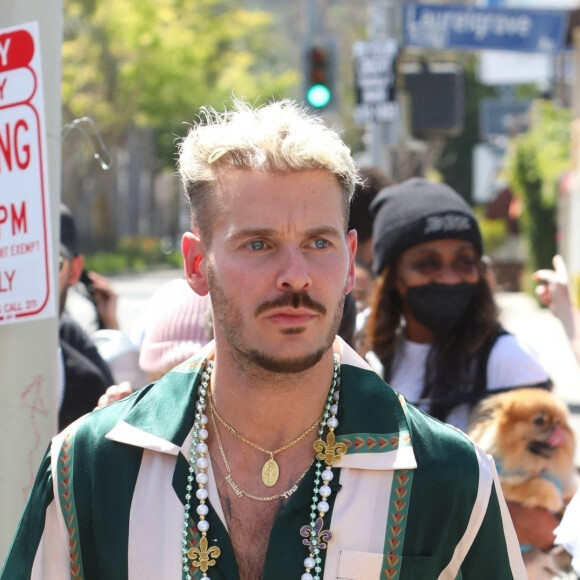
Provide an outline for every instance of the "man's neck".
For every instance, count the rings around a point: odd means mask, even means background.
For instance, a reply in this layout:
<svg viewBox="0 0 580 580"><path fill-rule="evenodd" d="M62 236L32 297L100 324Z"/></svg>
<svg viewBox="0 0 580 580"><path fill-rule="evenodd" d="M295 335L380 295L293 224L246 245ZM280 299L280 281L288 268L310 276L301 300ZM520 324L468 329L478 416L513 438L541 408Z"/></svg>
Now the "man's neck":
<svg viewBox="0 0 580 580"><path fill-rule="evenodd" d="M274 373L254 368L249 363L241 368L228 351L216 351L215 366L212 377L212 399L221 416L239 432L256 443L272 448L282 445L310 426L322 414L332 379L333 365L333 352L331 347L318 363L309 369L300 373Z"/></svg>

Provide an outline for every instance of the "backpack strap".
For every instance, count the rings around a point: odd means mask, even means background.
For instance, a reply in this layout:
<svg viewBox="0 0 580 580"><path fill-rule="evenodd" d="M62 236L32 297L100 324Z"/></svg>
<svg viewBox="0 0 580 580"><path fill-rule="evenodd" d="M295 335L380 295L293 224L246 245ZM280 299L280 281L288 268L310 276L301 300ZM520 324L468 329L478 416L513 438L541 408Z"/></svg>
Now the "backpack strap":
<svg viewBox="0 0 580 580"><path fill-rule="evenodd" d="M476 370L474 380L474 385L473 394L479 399L484 397L487 390L487 367L491 351L500 337L509 334L500 324L495 332L487 338L482 347L478 356Z"/></svg>

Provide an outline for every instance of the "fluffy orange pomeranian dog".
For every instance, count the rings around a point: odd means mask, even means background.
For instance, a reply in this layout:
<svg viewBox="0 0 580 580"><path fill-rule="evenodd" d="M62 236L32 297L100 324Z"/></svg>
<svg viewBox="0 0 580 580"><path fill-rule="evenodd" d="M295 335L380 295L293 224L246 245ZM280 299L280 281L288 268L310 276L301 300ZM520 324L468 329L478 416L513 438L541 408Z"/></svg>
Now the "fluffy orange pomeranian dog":
<svg viewBox="0 0 580 580"><path fill-rule="evenodd" d="M472 413L467 434L486 451L494 457L505 498L528 507L543 507L556 514L561 510L573 494L578 484L578 475L574 465L575 441L574 433L568 423L568 411L566 405L550 392L535 388L520 388L487 397L476 406Z"/></svg>

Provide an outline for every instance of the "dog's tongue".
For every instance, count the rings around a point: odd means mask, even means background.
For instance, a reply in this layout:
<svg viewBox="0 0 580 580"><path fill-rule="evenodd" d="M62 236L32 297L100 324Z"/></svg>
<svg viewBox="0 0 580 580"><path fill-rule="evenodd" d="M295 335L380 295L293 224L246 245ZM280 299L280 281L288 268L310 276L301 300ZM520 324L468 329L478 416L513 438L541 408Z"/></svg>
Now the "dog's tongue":
<svg viewBox="0 0 580 580"><path fill-rule="evenodd" d="M563 444L565 439L563 429L557 425L552 432L546 443L552 447L558 447Z"/></svg>

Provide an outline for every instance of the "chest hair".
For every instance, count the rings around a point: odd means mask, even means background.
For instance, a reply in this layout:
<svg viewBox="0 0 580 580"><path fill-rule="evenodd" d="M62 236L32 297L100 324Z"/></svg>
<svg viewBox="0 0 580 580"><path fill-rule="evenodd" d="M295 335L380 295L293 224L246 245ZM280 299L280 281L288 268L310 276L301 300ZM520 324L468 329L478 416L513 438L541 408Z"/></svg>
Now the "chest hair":
<svg viewBox="0 0 580 580"><path fill-rule="evenodd" d="M254 580L258 578L263 578L266 553L272 528L276 517L282 508L286 500L280 499L268 502L260 502L244 497L238 498L223 477L217 476L217 483L218 490L230 537L235 554L241 580Z"/></svg>

